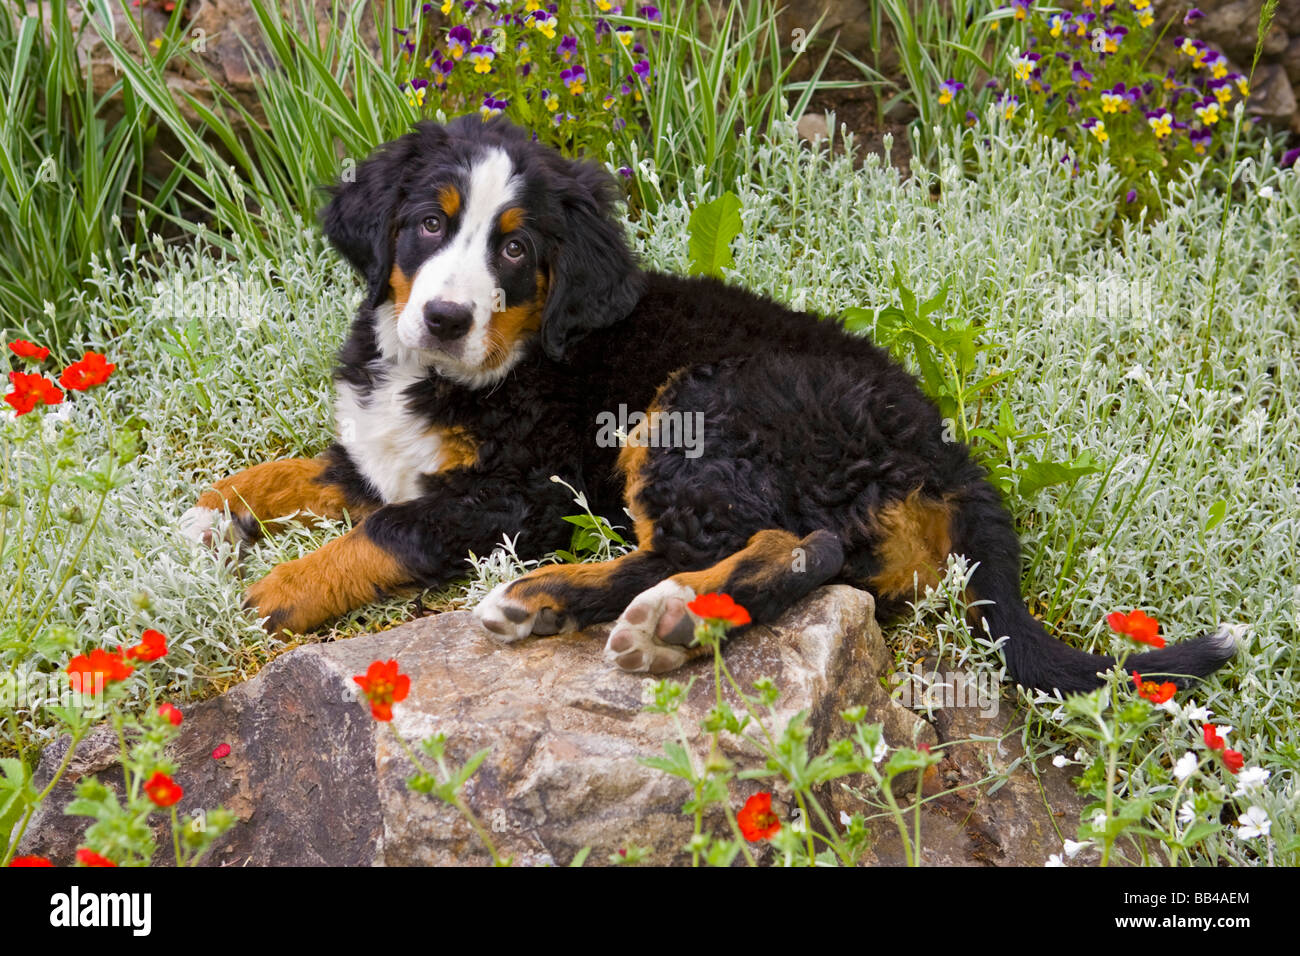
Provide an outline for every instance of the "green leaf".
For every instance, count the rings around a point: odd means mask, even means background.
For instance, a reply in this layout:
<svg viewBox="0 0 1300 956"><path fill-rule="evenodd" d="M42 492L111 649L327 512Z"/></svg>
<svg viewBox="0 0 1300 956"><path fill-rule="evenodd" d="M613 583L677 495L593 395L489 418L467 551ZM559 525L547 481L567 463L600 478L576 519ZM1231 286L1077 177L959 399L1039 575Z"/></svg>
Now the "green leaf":
<svg viewBox="0 0 1300 956"><path fill-rule="evenodd" d="M665 757L649 757L641 758L640 762L644 765L687 780L694 780L695 772L688 755L684 748L678 743L671 741L664 741Z"/></svg>
<svg viewBox="0 0 1300 956"><path fill-rule="evenodd" d="M1205 532L1208 532L1220 524L1226 515L1227 502L1221 499L1214 502L1207 511L1207 520L1204 527Z"/></svg>
<svg viewBox="0 0 1300 956"><path fill-rule="evenodd" d="M913 320L918 317L916 298L914 293L906 284L899 265L895 262L893 268L894 285L899 294L902 304L902 310L909 320Z"/></svg>
<svg viewBox="0 0 1300 956"><path fill-rule="evenodd" d="M1085 452L1071 463L1066 463L1028 458L1019 468L1018 494L1022 497L1028 497L1048 486L1073 482L1086 475L1102 471L1101 466L1093 462L1089 454Z"/></svg>
<svg viewBox="0 0 1300 956"><path fill-rule="evenodd" d="M932 297L920 305L919 316L923 318L927 317L934 312L945 307L949 291L949 281L945 281L936 294Z"/></svg>
<svg viewBox="0 0 1300 956"><path fill-rule="evenodd" d="M1181 846L1185 848L1190 847L1211 835L1223 829L1223 825L1216 822L1202 821L1190 827L1179 842Z"/></svg>
<svg viewBox="0 0 1300 956"><path fill-rule="evenodd" d="M735 264L730 244L742 232L742 224L740 215L741 203L736 195L727 190L718 199L697 206L693 211L688 224L690 263L689 274L721 276L723 269Z"/></svg>
<svg viewBox="0 0 1300 956"><path fill-rule="evenodd" d="M584 864L589 855L591 850L591 846L583 846L570 862L569 867L574 868L581 868Z"/></svg>
<svg viewBox="0 0 1300 956"><path fill-rule="evenodd" d="M873 310L856 307L851 307L844 310L841 316L844 328L851 333L860 334L872 330L876 323L876 314Z"/></svg>
<svg viewBox="0 0 1300 956"><path fill-rule="evenodd" d="M474 754L466 763L456 775L455 780L455 786L458 791L476 771L490 753L491 748L484 748Z"/></svg>

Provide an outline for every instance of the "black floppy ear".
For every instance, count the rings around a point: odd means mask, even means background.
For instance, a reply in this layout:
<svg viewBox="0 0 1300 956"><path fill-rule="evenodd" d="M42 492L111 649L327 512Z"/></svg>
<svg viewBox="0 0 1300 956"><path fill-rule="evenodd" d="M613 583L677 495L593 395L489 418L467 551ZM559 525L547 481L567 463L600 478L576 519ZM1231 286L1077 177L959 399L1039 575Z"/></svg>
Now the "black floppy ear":
<svg viewBox="0 0 1300 956"><path fill-rule="evenodd" d="M400 196L403 167L415 156L417 149L429 145L436 146L446 138L445 130L433 123L420 123L415 131L381 146L350 173L345 172L337 184L329 188L332 198L322 212L322 228L332 244L364 278L367 284L367 305L374 308L387 299L394 252L394 220Z"/></svg>
<svg viewBox="0 0 1300 956"><path fill-rule="evenodd" d="M601 168L587 163L569 162L558 198L562 207L563 233L555 238L549 262L550 288L543 314L542 345L549 358L560 361L567 348L588 332L614 324L629 315L644 293L645 280L626 242L622 228L611 219L610 210L616 189L613 179Z"/></svg>

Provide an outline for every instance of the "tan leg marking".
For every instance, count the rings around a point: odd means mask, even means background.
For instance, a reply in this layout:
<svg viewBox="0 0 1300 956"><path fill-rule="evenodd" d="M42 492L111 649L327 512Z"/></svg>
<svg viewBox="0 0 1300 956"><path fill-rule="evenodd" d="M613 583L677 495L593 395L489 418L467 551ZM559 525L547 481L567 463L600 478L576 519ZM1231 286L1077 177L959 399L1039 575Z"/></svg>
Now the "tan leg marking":
<svg viewBox="0 0 1300 956"><path fill-rule="evenodd" d="M745 583L758 588L764 588L763 579L770 576L774 582L790 573L794 560L794 551L801 539L793 533L768 528L753 535L742 550L703 570L676 574L671 579L694 590L697 595L725 591L736 577L742 562L745 566Z"/></svg>
<svg viewBox="0 0 1300 956"><path fill-rule="evenodd" d="M546 635L575 630L578 623L569 612L575 602L612 588L615 578L635 562L644 560L644 552L634 552L612 560L598 563L551 565L532 571L520 578L497 586L475 609L475 615L500 641L511 642L533 634Z"/></svg>
<svg viewBox="0 0 1300 956"><path fill-rule="evenodd" d="M362 528L355 528L302 558L280 564L247 591L244 607L267 619L263 626L273 634L285 629L298 633L307 632L350 611L372 602L384 594L411 584L410 577L392 555L374 543Z"/></svg>
<svg viewBox="0 0 1300 956"><path fill-rule="evenodd" d="M198 498L195 508L221 512L228 503L232 518L252 517L265 521L302 512L309 513L303 520L310 525L312 515L333 519L340 519L348 505L341 487L319 480L325 468L324 460L299 458L263 463L221 480ZM361 507L351 507L353 515L358 516L368 509Z"/></svg>

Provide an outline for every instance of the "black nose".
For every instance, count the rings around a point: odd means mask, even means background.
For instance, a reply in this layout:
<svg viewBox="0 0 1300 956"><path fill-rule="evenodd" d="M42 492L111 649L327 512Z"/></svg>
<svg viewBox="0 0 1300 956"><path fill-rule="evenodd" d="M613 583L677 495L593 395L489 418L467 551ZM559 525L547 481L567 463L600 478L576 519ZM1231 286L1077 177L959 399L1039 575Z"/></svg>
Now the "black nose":
<svg viewBox="0 0 1300 956"><path fill-rule="evenodd" d="M472 311L467 307L443 300L433 300L424 305L424 317L427 327L434 336L441 340L450 341L464 336L472 324Z"/></svg>

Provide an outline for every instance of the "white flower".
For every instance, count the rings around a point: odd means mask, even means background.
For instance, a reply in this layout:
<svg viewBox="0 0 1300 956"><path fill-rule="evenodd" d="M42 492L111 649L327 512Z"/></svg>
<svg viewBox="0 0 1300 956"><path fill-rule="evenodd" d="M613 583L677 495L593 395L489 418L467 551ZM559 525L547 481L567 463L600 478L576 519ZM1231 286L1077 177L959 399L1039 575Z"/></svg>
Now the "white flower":
<svg viewBox="0 0 1300 956"><path fill-rule="evenodd" d="M1177 780L1184 781L1194 773L1198 766L1198 759L1193 752L1188 751L1176 762L1173 772Z"/></svg>
<svg viewBox="0 0 1300 956"><path fill-rule="evenodd" d="M884 739L882 735L874 747L871 756L874 763L878 763L888 754L888 747Z"/></svg>
<svg viewBox="0 0 1300 956"><path fill-rule="evenodd" d="M1078 748L1075 753L1073 759L1078 762L1081 762L1085 760L1086 756L1085 752L1082 748Z"/></svg>
<svg viewBox="0 0 1300 956"><path fill-rule="evenodd" d="M1259 189L1258 194L1261 199L1271 199L1275 193L1271 186L1265 185Z"/></svg>
<svg viewBox="0 0 1300 956"><path fill-rule="evenodd" d="M1044 865L1047 867L1064 867L1066 864L1060 854L1052 854Z"/></svg>
<svg viewBox="0 0 1300 956"><path fill-rule="evenodd" d="M1192 823L1196 818L1195 802L1189 799L1182 804L1177 813L1177 819L1179 823L1186 825Z"/></svg>
<svg viewBox="0 0 1300 956"><path fill-rule="evenodd" d="M1094 813L1091 823L1094 829L1102 830L1106 825L1107 817L1104 811L1099 810Z"/></svg>
<svg viewBox="0 0 1300 956"><path fill-rule="evenodd" d="M1092 846L1091 841L1081 841L1083 842L1072 841L1067 839L1064 843L1064 851L1068 859L1073 859L1083 850Z"/></svg>
<svg viewBox="0 0 1300 956"><path fill-rule="evenodd" d="M1141 363L1135 364L1126 371L1123 378L1134 380L1140 383L1149 386L1153 385L1149 374Z"/></svg>
<svg viewBox="0 0 1300 956"><path fill-rule="evenodd" d="M1212 720L1213 714L1208 708L1197 706L1189 706L1183 713L1184 717L1191 723L1204 723Z"/></svg>
<svg viewBox="0 0 1300 956"><path fill-rule="evenodd" d="M1056 755L1052 761L1053 765L1058 768L1063 768L1067 766L1070 761L1062 755Z"/></svg>
<svg viewBox="0 0 1300 956"><path fill-rule="evenodd" d="M46 438L52 441L57 437L59 427L65 424L71 419L73 412L73 404L65 400L53 409L45 412L41 418L41 425Z"/></svg>
<svg viewBox="0 0 1300 956"><path fill-rule="evenodd" d="M1271 822L1265 809L1259 806L1252 806L1238 821L1237 835L1243 839L1251 839L1261 836L1268 836L1271 826Z"/></svg>
<svg viewBox="0 0 1300 956"><path fill-rule="evenodd" d="M842 810L839 818L842 825L846 827L850 826L851 822L851 817L847 812Z"/></svg>
<svg viewBox="0 0 1300 956"><path fill-rule="evenodd" d="M1263 787L1270 775L1270 771L1257 767L1250 767L1242 769L1237 777L1238 788L1233 793L1234 797L1244 796Z"/></svg>

